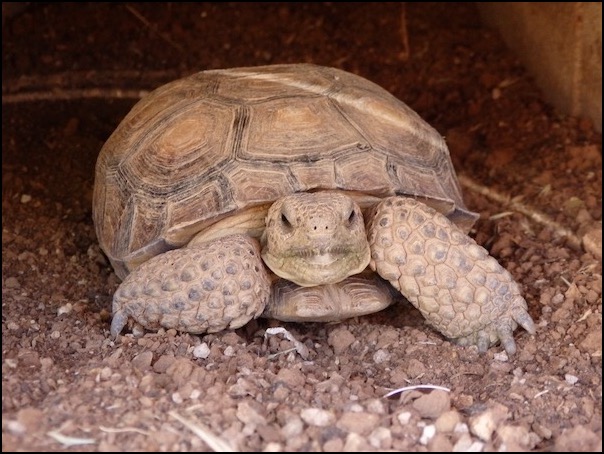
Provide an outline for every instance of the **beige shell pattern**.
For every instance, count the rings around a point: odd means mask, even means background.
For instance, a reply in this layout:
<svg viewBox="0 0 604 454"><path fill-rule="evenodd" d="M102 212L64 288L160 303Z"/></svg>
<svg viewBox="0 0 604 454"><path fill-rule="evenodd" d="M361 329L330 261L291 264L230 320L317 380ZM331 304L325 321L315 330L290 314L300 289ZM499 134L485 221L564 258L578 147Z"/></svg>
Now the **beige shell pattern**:
<svg viewBox="0 0 604 454"><path fill-rule="evenodd" d="M251 207L269 204L278 198L292 193L323 189L352 191L379 197L402 195L419 198L436 208L467 232L478 216L466 208L445 142L441 135L404 103L379 86L361 77L341 70L306 64L297 64L204 71L162 86L139 101L106 142L97 161L93 202L93 215L99 241L119 277L123 278L139 264L160 253L183 246L200 231L217 221Z"/></svg>

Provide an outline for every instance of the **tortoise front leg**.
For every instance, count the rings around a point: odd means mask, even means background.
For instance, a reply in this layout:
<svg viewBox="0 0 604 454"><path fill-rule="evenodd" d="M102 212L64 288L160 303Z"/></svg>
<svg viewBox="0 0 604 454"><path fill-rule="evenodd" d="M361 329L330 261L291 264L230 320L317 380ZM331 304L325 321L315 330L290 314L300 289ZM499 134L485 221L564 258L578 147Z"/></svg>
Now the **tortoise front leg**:
<svg viewBox="0 0 604 454"><path fill-rule="evenodd" d="M269 298L270 288L270 279L261 259L258 241L244 235L232 235L209 242L164 253L144 263L127 276L116 291L113 301L113 317L110 334L115 338L122 330L130 318L149 330L156 330L162 327L196 334L220 331L229 328L239 328L262 313Z"/></svg>
<svg viewBox="0 0 604 454"><path fill-rule="evenodd" d="M500 341L508 354L513 354L516 350L513 332L519 324L531 334L535 333L534 323L527 311L527 305L510 273L504 268L482 247L439 212L413 199L404 197L390 197L379 203L372 214L368 228L368 234L372 255L370 266L402 293L424 316L428 323L448 338L462 345L476 344L482 353L490 346Z"/></svg>

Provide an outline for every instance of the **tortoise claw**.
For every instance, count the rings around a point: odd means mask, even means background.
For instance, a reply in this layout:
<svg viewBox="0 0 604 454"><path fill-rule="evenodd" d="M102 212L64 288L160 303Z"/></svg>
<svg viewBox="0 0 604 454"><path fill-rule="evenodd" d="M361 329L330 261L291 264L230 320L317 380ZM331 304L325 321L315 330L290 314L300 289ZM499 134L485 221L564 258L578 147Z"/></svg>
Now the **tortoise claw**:
<svg viewBox="0 0 604 454"><path fill-rule="evenodd" d="M522 309L523 308L518 308L513 315L513 319L523 328L533 336L536 332L536 327L533 320L526 310Z"/></svg>
<svg viewBox="0 0 604 454"><path fill-rule="evenodd" d="M497 328L497 335L508 356L514 355L516 351L516 344L513 337L513 332L517 325L519 325L532 335L536 334L536 329L534 321L525 309L526 304L522 298L522 302L512 309L510 318L501 322Z"/></svg>
<svg viewBox="0 0 604 454"><path fill-rule="evenodd" d="M123 310L118 310L120 311L115 312L112 319L110 330L111 337L115 340L120 333L126 325L128 321L128 317L127 313Z"/></svg>
<svg viewBox="0 0 604 454"><path fill-rule="evenodd" d="M476 344L480 353L486 353L490 345L490 339L488 333L482 331L478 333L477 338Z"/></svg>
<svg viewBox="0 0 604 454"><path fill-rule="evenodd" d="M509 357L516 353L517 347L513 335L513 333L518 324L531 334L535 334L535 325L529 314L523 308L519 308L511 316L502 315L499 321L491 324L478 331L462 337L450 339L459 345L465 346L476 345L480 353L485 353L491 345L495 345L498 341L502 345Z"/></svg>
<svg viewBox="0 0 604 454"><path fill-rule="evenodd" d="M508 355L511 356L515 354L516 350L516 344L513 337L513 327L509 323L505 323L498 327L497 332L500 342L503 347Z"/></svg>

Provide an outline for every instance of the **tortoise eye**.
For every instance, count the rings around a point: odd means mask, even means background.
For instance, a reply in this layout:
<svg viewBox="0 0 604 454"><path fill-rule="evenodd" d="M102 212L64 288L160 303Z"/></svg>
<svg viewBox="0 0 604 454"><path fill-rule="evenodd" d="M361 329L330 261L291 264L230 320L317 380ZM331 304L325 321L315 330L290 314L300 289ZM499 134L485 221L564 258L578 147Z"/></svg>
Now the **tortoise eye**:
<svg viewBox="0 0 604 454"><path fill-rule="evenodd" d="M354 223L357 217L357 214L355 210L353 209L350 213L347 220L349 224L350 224Z"/></svg>
<svg viewBox="0 0 604 454"><path fill-rule="evenodd" d="M283 226L287 229L292 229L293 227L291 223L287 217L284 213L281 213L281 222Z"/></svg>

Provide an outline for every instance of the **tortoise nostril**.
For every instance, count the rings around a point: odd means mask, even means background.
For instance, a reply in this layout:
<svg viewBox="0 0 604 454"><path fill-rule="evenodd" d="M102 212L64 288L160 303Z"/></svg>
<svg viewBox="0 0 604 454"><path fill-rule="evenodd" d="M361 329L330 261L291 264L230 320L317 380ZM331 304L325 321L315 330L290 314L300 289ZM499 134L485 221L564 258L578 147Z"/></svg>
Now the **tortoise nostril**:
<svg viewBox="0 0 604 454"><path fill-rule="evenodd" d="M312 226L312 230L315 231L320 231L322 226L316 224ZM325 224L323 227L324 232L325 231L329 231L330 230L330 226L329 224Z"/></svg>

